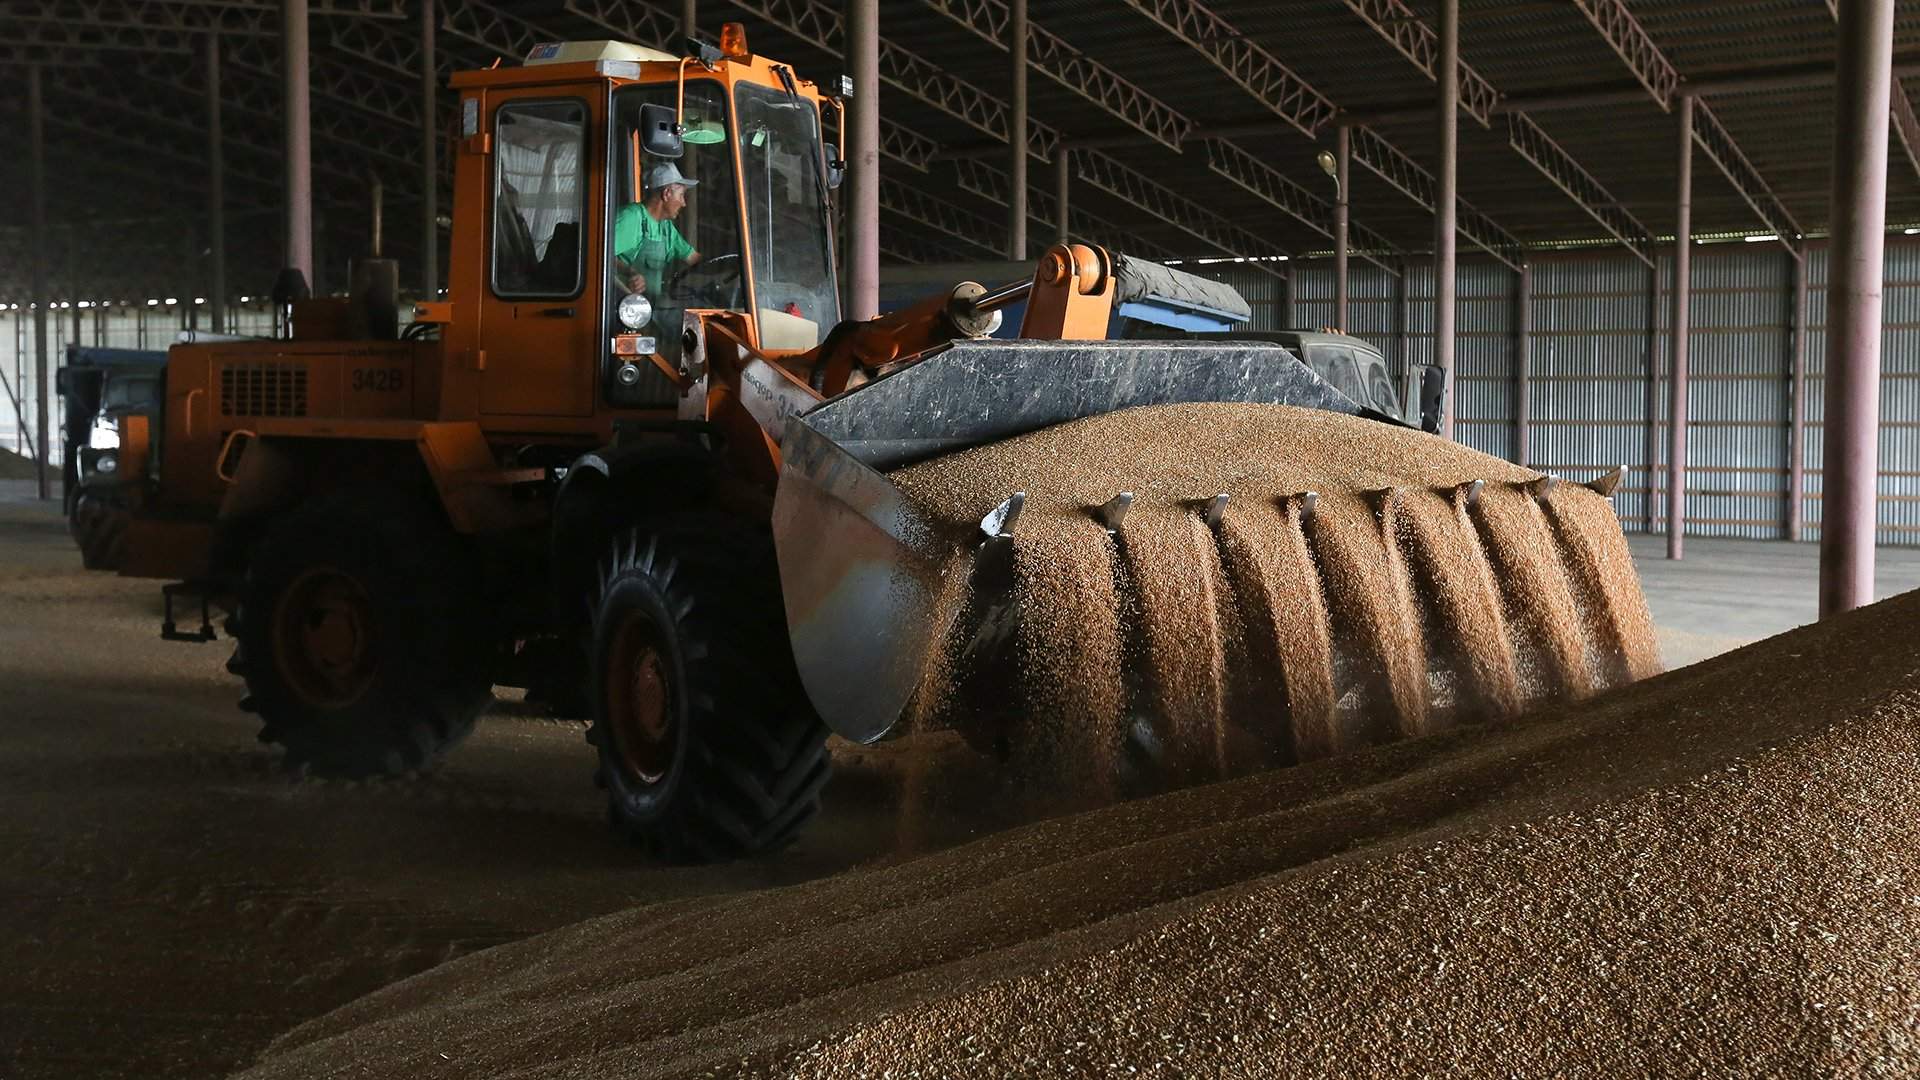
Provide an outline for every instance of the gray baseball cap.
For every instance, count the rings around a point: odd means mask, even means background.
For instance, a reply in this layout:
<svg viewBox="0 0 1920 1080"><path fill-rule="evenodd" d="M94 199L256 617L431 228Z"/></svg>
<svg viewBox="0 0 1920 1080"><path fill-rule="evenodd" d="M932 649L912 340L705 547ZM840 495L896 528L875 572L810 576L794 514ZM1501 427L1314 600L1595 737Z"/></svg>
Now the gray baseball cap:
<svg viewBox="0 0 1920 1080"><path fill-rule="evenodd" d="M672 184L680 184L690 189L697 186L700 181L682 175L675 164L671 162L662 162L651 166L647 176L647 188L650 192L659 191Z"/></svg>

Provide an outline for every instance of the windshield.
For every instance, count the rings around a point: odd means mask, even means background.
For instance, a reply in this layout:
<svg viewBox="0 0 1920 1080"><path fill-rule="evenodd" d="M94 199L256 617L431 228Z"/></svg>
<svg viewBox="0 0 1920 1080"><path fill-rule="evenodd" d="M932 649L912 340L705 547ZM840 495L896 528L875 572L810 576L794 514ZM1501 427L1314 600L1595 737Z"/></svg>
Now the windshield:
<svg viewBox="0 0 1920 1080"><path fill-rule="evenodd" d="M714 80L689 80L685 85L683 153L678 159L655 158L642 150L639 123L642 104L673 105L677 88L671 83L629 87L615 93L612 150L608 176L613 209L609 216L608 271L615 299L629 293L643 293L652 304L653 317L639 332L656 336L658 351L671 361L679 357L681 320L686 307L746 310L746 291L742 277L733 160L727 138L727 108L724 88Z"/></svg>
<svg viewBox="0 0 1920 1080"><path fill-rule="evenodd" d="M822 181L818 113L809 102L778 89L742 83L736 91L741 168L762 349L801 349L814 347L840 318L825 207L825 186Z"/></svg>

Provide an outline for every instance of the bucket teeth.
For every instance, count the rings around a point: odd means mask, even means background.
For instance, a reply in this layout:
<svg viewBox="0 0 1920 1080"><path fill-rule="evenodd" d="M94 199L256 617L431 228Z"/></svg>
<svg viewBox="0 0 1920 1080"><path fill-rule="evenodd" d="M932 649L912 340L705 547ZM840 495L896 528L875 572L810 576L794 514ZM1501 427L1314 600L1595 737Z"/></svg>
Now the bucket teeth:
<svg viewBox="0 0 1920 1080"><path fill-rule="evenodd" d="M1459 485L1455 488L1455 493L1463 504L1468 507L1476 506L1481 499L1485 486L1485 480L1477 479L1470 482Z"/></svg>
<svg viewBox="0 0 1920 1080"><path fill-rule="evenodd" d="M1094 511L1094 515L1108 530L1116 532L1120 530L1135 497L1133 492L1121 492Z"/></svg>
<svg viewBox="0 0 1920 1080"><path fill-rule="evenodd" d="M1316 492L1310 490L1300 494L1297 498L1300 500L1302 520L1311 520L1317 512L1317 504L1319 496Z"/></svg>
<svg viewBox="0 0 1920 1080"><path fill-rule="evenodd" d="M987 539L1008 538L1023 508L1026 497L1025 492L1015 492L981 520L980 529Z"/></svg>
<svg viewBox="0 0 1920 1080"><path fill-rule="evenodd" d="M1215 530L1219 529L1229 502L1229 494L1224 492L1214 496L1206 505L1204 513L1204 519L1207 526Z"/></svg>
<svg viewBox="0 0 1920 1080"><path fill-rule="evenodd" d="M1545 474L1540 477L1527 483L1526 486L1530 493L1537 498L1544 498L1548 496L1559 482L1559 478L1551 474Z"/></svg>
<svg viewBox="0 0 1920 1080"><path fill-rule="evenodd" d="M1625 475L1625 465L1617 465L1613 469L1599 477L1584 484L1589 489L1604 497L1609 497L1622 481Z"/></svg>

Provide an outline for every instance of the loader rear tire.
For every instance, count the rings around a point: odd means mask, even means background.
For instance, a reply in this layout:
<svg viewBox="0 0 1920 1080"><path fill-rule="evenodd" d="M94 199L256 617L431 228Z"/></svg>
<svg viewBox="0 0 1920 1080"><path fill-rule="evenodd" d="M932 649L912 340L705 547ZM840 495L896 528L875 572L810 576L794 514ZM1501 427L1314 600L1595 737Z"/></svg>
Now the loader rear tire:
<svg viewBox="0 0 1920 1080"><path fill-rule="evenodd" d="M610 823L665 862L718 862L774 850L792 841L817 812L830 769L825 727L806 697L793 663L769 536L738 519L715 515L688 515L620 534L603 564L593 626L593 725L587 736L599 752L599 781L608 791Z"/></svg>
<svg viewBox="0 0 1920 1080"><path fill-rule="evenodd" d="M228 667L245 678L249 696L242 705L262 717L261 741L283 746L285 766L327 776L362 778L425 771L471 730L475 719L491 699L486 620L468 553L430 506L419 506L393 495L346 490L320 497L272 522L254 549L236 616L237 650Z"/></svg>

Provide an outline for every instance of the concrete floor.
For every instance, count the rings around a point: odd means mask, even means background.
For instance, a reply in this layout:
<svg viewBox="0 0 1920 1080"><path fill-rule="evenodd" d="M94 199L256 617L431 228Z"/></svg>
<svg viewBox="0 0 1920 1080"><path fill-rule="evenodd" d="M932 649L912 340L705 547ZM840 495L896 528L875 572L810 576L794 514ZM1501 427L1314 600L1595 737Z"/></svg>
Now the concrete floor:
<svg viewBox="0 0 1920 1080"><path fill-rule="evenodd" d="M1688 537L1683 561L1665 559L1665 536L1632 534L1628 540L1661 641L1663 655L1669 668L1680 666L1813 622L1818 616L1818 544ZM1920 548L1881 547L1876 558L1876 600L1920 588Z"/></svg>

